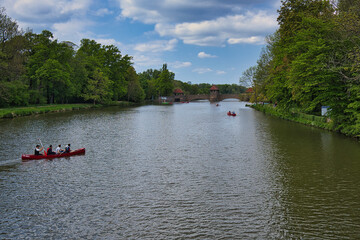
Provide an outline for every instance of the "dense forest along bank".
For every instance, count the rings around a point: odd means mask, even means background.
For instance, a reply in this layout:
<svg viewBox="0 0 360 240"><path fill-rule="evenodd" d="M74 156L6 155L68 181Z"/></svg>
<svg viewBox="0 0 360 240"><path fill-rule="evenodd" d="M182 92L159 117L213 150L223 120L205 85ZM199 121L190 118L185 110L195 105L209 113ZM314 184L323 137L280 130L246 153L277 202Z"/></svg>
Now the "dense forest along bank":
<svg viewBox="0 0 360 240"><path fill-rule="evenodd" d="M34 117L0 119L0 222L2 239L145 239L184 239L188 238L201 239L356 239L360 234L360 195L358 184L360 180L360 147L358 142L339 134L272 117L245 106L245 102L223 101L217 106L206 101L184 104L162 105L149 105L125 108L112 107L38 115ZM32 161L21 163L21 153L32 153L40 137L44 146L70 143L73 149L86 148L86 155L58 159ZM227 111L235 111L236 117L228 116Z"/></svg>

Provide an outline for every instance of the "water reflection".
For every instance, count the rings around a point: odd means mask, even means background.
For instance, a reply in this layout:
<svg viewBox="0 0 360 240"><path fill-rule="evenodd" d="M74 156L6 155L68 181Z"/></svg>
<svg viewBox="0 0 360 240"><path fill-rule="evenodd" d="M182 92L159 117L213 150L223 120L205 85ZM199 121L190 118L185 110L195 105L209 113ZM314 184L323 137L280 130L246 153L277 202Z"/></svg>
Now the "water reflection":
<svg viewBox="0 0 360 240"><path fill-rule="evenodd" d="M54 114L0 121L0 137L5 141L0 146L0 162L14 160L16 165L0 168L0 237L6 239L36 238L45 239L130 239L162 239L183 238L206 239L246 239L315 238L338 239L355 238L359 233L359 196L357 184L359 180L359 147L357 142L328 132L273 118L245 107L243 102L220 102L219 108L207 102L199 102L169 106L147 106L125 109L114 108L59 114ZM70 143L76 148L85 147L87 155L49 161L35 161L22 164L19 160L21 153L30 152L39 137L47 144ZM236 111L237 117L226 116L228 110Z"/></svg>
<svg viewBox="0 0 360 240"><path fill-rule="evenodd" d="M360 165L357 159L360 152L358 143L351 139L321 130L283 121L268 117L268 131L277 144L278 152L276 163L277 168L275 172L281 173L279 179L282 185L279 208L275 209L275 213L281 211L281 217L287 222L279 229L286 238L314 238L319 237L319 231L325 239L355 238L360 234L360 229L358 225L360 210L357 206L360 195L358 191L353 191L358 187Z"/></svg>

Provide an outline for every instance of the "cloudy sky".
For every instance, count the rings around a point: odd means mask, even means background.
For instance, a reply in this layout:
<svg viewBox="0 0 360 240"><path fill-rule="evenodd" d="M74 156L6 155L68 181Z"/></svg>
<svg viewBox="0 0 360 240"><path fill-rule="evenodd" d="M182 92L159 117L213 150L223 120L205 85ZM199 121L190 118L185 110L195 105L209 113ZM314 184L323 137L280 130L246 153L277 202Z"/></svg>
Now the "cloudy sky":
<svg viewBox="0 0 360 240"><path fill-rule="evenodd" d="M277 10L280 6L280 0L0 0L0 6L5 6L7 15L16 20L22 29L29 28L38 33L45 29L53 33L55 38L61 41L71 41L79 45L81 39L86 38L93 39L99 43L116 45L123 55L127 54L133 57L134 66L137 72L141 72L150 68L155 69L160 69L163 63L167 63L169 69L175 73L175 78L184 82L222 84L238 83L239 78L244 70L251 66L255 65L264 44L264 38L277 29Z"/></svg>

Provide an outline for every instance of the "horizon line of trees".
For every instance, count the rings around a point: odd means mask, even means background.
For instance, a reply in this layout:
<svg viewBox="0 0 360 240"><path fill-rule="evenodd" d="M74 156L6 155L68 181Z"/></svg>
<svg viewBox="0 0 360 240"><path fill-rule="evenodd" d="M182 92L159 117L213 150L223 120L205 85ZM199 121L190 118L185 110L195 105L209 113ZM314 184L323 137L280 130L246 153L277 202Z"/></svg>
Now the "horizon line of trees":
<svg viewBox="0 0 360 240"><path fill-rule="evenodd" d="M279 25L278 30L267 38L267 44L260 55L256 65L244 71L240 79L240 83L250 83L254 91L252 102L265 101L276 103L278 107L286 112L295 110L311 114L320 114L321 106L330 106L329 116L335 129L347 135L360 137L360 0L340 0L336 1L322 0L282 0L277 20Z"/></svg>
<svg viewBox="0 0 360 240"><path fill-rule="evenodd" d="M5 8L0 7L0 107L23 106L37 104L70 103L77 103L90 102L95 103L108 103L112 101L126 101L139 102L154 99L158 97L171 95L175 88L180 88L188 94L199 94L209 90L211 84L190 84L175 80L175 74L167 69L167 64L163 65L161 69L157 70L150 69L138 74L134 69L131 56L121 54L120 50L115 45L102 45L93 40L87 39L82 39L79 47L68 41L59 42L49 30L43 30L39 35L29 30L25 32L19 28L18 23L6 15ZM244 92L244 88L237 85L224 84L219 85L224 92Z"/></svg>

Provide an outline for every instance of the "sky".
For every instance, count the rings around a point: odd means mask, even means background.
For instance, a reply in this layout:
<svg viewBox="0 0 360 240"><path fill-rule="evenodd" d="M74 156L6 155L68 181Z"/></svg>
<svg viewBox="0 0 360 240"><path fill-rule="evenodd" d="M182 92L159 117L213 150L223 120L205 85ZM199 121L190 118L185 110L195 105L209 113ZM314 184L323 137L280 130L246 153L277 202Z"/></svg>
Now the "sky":
<svg viewBox="0 0 360 240"><path fill-rule="evenodd" d="M255 65L265 44L265 37L275 32L278 27L277 20L277 11L281 6L280 0L0 0L0 6L5 7L7 15L17 22L22 29L32 29L34 33L39 33L43 30L50 30L58 41L71 41L79 46L81 39L88 38L104 45L116 45L123 55L127 54L132 57L133 65L138 73L151 69L161 69L163 64L167 64L169 70L175 73L175 80L197 84L201 83L220 84L238 84L243 71L250 67Z"/></svg>

